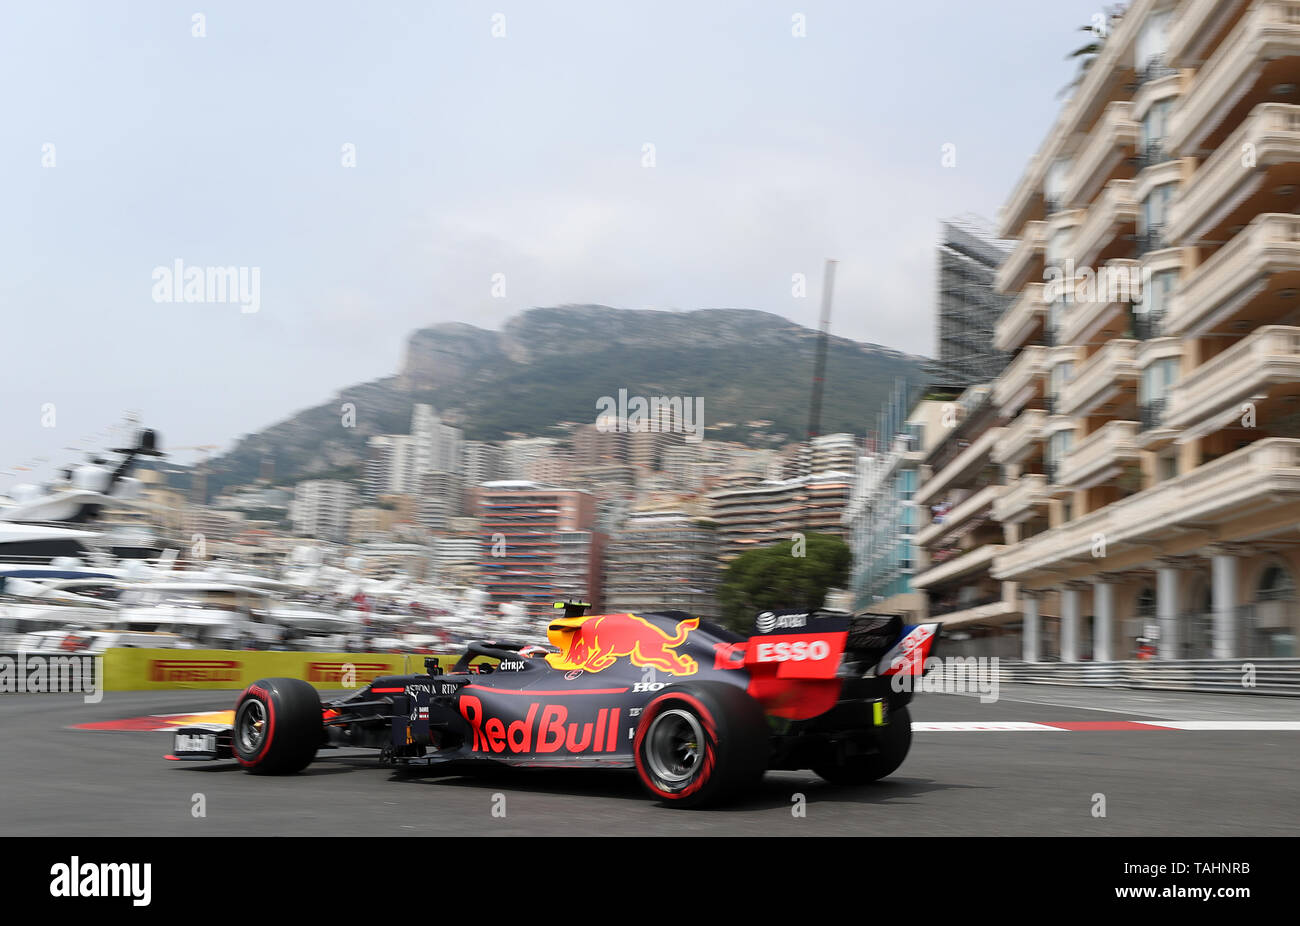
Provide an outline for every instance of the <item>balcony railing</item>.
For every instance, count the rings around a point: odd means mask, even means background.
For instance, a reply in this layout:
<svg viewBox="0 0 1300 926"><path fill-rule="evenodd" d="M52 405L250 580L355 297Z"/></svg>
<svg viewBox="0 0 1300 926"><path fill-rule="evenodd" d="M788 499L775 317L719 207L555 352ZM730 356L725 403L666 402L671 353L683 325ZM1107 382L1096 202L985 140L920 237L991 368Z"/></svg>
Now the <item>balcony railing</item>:
<svg viewBox="0 0 1300 926"><path fill-rule="evenodd" d="M1123 231L1125 227L1136 224L1140 208L1134 197L1134 186L1131 180L1111 180L1088 209L1085 220L1074 232L1067 256L1073 258L1077 267L1089 266Z"/></svg>
<svg viewBox="0 0 1300 926"><path fill-rule="evenodd" d="M1172 153L1166 150L1163 139L1154 139L1148 141L1139 151L1135 159L1136 167L1141 170L1167 162L1173 159Z"/></svg>
<svg viewBox="0 0 1300 926"><path fill-rule="evenodd" d="M1025 280L1026 274L1030 273L1036 262L1041 260L1044 254L1046 245L1046 223L1041 221L1032 221L1025 224L1023 235L996 272L994 282L996 290L1003 293L1019 292Z"/></svg>
<svg viewBox="0 0 1300 926"><path fill-rule="evenodd" d="M1005 407L1019 397L1035 380L1046 372L1047 348L1038 346L1028 346L1023 349L1002 372L994 383L993 392L993 402L1000 407Z"/></svg>
<svg viewBox="0 0 1300 926"><path fill-rule="evenodd" d="M1163 422L1166 405L1166 398L1150 399L1139 406L1139 422L1141 431L1149 431L1159 428Z"/></svg>
<svg viewBox="0 0 1300 926"><path fill-rule="evenodd" d="M1135 249L1137 257L1140 258L1151 252L1162 249L1169 246L1166 240L1163 225L1151 225L1144 231L1135 234Z"/></svg>
<svg viewBox="0 0 1300 926"><path fill-rule="evenodd" d="M1177 69L1167 66L1163 56L1153 56L1145 66L1137 70L1131 89L1136 90L1146 84L1178 73Z"/></svg>
<svg viewBox="0 0 1300 926"><path fill-rule="evenodd" d="M1266 392L1271 384L1300 383L1300 327L1266 326L1260 328L1192 371L1171 389L1169 419L1171 426L1186 427L1210 420L1220 413L1238 414L1240 402L1259 392Z"/></svg>
<svg viewBox="0 0 1300 926"><path fill-rule="evenodd" d="M1155 339L1163 336L1163 321L1164 315L1162 311L1132 311L1131 316L1131 330L1134 338L1143 341Z"/></svg>
<svg viewBox="0 0 1300 926"><path fill-rule="evenodd" d="M933 618L1000 602L1004 599L1000 593L991 593L976 598L964 600L959 596L950 595L937 598L930 602L928 610L929 616Z"/></svg>
<svg viewBox="0 0 1300 926"><path fill-rule="evenodd" d="M1084 488L1092 481L1120 464L1138 459L1138 449L1135 440L1138 430L1138 422L1115 420L1107 423L1075 445L1065 459L1058 477L1062 485Z"/></svg>
<svg viewBox="0 0 1300 926"><path fill-rule="evenodd" d="M1097 190L1122 164L1138 143L1141 128L1131 117L1132 104L1128 101L1112 101L1107 107L1080 150L1073 159L1072 165L1067 175L1062 194L1065 201L1073 205L1084 205L1094 197Z"/></svg>
<svg viewBox="0 0 1300 926"><path fill-rule="evenodd" d="M1256 106L1227 140L1203 162L1186 183L1170 209L1166 230L1172 240L1188 243L1197 242L1218 219L1220 210L1260 183L1260 172L1279 165L1289 165L1300 160L1300 104L1263 103ZM1252 169L1243 169L1243 151L1252 152Z"/></svg>
<svg viewBox="0 0 1300 926"><path fill-rule="evenodd" d="M1077 369L1072 380L1064 386L1059 397L1061 414L1080 415L1089 413L1097 406L1107 401L1120 390L1131 387L1136 382L1139 375L1136 359L1138 342L1131 340L1110 340Z"/></svg>
<svg viewBox="0 0 1300 926"><path fill-rule="evenodd" d="M1029 283L1022 290L1019 296L1013 300L996 324L994 346L1001 351L1009 351L1022 347L1034 328L1045 320L1047 313L1047 305L1044 299L1045 284L1041 283Z"/></svg>
<svg viewBox="0 0 1300 926"><path fill-rule="evenodd" d="M1250 92L1254 83L1263 73L1267 62L1300 54L1300 2L1296 0L1256 0L1197 73L1171 120L1168 141L1173 151L1195 154L1230 110L1223 102Z"/></svg>
<svg viewBox="0 0 1300 926"><path fill-rule="evenodd" d="M1300 500L1300 439L1267 438L1208 463L1015 545L999 557L992 574L998 579L1011 580L1076 559L1089 561L1096 534L1103 534L1112 548L1131 543L1159 543L1163 536L1180 532L1185 524L1205 525L1240 519L1245 511Z"/></svg>
<svg viewBox="0 0 1300 926"><path fill-rule="evenodd" d="M1266 290L1269 276L1281 273L1300 271L1300 216L1281 213L1262 213L1210 258L1190 272L1173 295L1165 322L1165 334L1186 337L1211 319L1217 319L1221 310L1230 303L1237 312L1245 311L1253 304L1252 297Z"/></svg>
<svg viewBox="0 0 1300 926"><path fill-rule="evenodd" d="M1003 437L994 448L991 457L995 463L1004 464L1017 461L1029 452L1041 436L1041 432L1047 413L1039 409L1025 409L1007 427Z"/></svg>
<svg viewBox="0 0 1300 926"><path fill-rule="evenodd" d="M1046 505L1051 497L1047 490L1048 480L1044 474L1026 473L1014 482L993 506L993 517L998 521L1004 523L1015 523L1024 518L1025 514L1033 511L1036 507Z"/></svg>

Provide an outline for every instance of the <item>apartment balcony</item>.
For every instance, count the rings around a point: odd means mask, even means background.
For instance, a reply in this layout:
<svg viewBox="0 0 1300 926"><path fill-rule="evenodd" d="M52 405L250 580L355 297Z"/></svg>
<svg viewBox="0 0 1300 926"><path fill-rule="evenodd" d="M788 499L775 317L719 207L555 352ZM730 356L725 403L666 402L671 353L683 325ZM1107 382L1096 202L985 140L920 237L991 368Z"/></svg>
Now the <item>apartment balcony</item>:
<svg viewBox="0 0 1300 926"><path fill-rule="evenodd" d="M1135 421L1110 421L1075 445L1062 462L1057 478L1059 485L1075 489L1089 488L1112 478L1127 464L1139 462L1139 448L1136 440L1140 424Z"/></svg>
<svg viewBox="0 0 1300 926"><path fill-rule="evenodd" d="M962 605L953 610L929 611L928 620L940 622L944 627L949 629L972 624L986 625L1000 623L1019 617L1021 612L1017 602L1004 600L1000 594L987 600Z"/></svg>
<svg viewBox="0 0 1300 926"><path fill-rule="evenodd" d="M1228 30L1248 5L1249 0L1184 0L1179 12L1170 25L1166 43L1165 60L1175 67L1186 68L1199 65L1211 55Z"/></svg>
<svg viewBox="0 0 1300 926"><path fill-rule="evenodd" d="M1122 334L1119 322L1128 308L1133 296L1140 294L1141 283L1140 262L1129 259L1113 259L1103 265L1085 285L1083 281L1075 280L1075 299L1061 321L1060 342L1068 344L1090 343L1102 333L1101 341Z"/></svg>
<svg viewBox="0 0 1300 926"><path fill-rule="evenodd" d="M1259 197L1273 198L1275 189L1300 182L1300 110L1300 104L1264 103L1255 107L1236 131L1200 167L1185 185L1170 211L1166 231L1171 240L1187 244L1220 238L1223 229L1263 211L1258 202ZM1245 150L1254 150L1254 169L1244 169L1242 159Z"/></svg>
<svg viewBox="0 0 1300 926"><path fill-rule="evenodd" d="M1114 257L1127 256L1129 245L1125 237L1132 234L1137 221L1140 207L1135 197L1134 184L1132 180L1111 180L1088 210L1086 220L1076 229L1066 257L1073 258L1076 267L1081 268L1094 265Z"/></svg>
<svg viewBox="0 0 1300 926"><path fill-rule="evenodd" d="M1049 349L1041 346L1024 347L993 383L993 402L1005 414L1012 414L1039 391L1042 379L1048 371Z"/></svg>
<svg viewBox="0 0 1300 926"><path fill-rule="evenodd" d="M1065 181L1061 201L1070 206L1086 206L1105 183L1113 179L1124 179L1133 172L1129 159L1133 156L1140 134L1140 125L1131 117L1132 105L1129 101L1116 101L1109 103L1081 150L1077 153Z"/></svg>
<svg viewBox="0 0 1300 926"><path fill-rule="evenodd" d="M1047 475L1032 473L1022 475L1019 479L1010 485L993 506L993 516L996 521L1005 524L1015 524L1046 512L1047 506L1053 497L1048 488Z"/></svg>
<svg viewBox="0 0 1300 926"><path fill-rule="evenodd" d="M1171 388L1165 420L1170 427L1190 429L1197 426L1212 429L1225 418L1233 420L1241 415L1241 404L1258 394L1266 394L1275 387L1289 386L1292 394L1300 387L1300 327L1268 326L1257 329L1237 343L1198 367Z"/></svg>
<svg viewBox="0 0 1300 926"><path fill-rule="evenodd" d="M939 522L929 524L917 531L912 538L915 546L926 547L948 534L966 527L973 518L991 508L1006 488L1004 485L990 484L980 489L948 511Z"/></svg>
<svg viewBox="0 0 1300 926"><path fill-rule="evenodd" d="M1002 465L1017 463L1031 453L1041 439L1048 412L1040 409L1025 409L1006 427L1002 439L994 446L991 456L992 461Z"/></svg>
<svg viewBox="0 0 1300 926"><path fill-rule="evenodd" d="M1047 240L1045 223L1041 221L1030 221L1024 227L1024 233L997 271L994 280L995 290L1007 294L1019 292L1026 282L1036 277L1041 278Z"/></svg>
<svg viewBox="0 0 1300 926"><path fill-rule="evenodd" d="M998 351L1008 352L1018 349L1031 340L1036 332L1045 326L1048 312L1048 305L1044 297L1045 286L1041 283L1028 283L999 319L995 328L994 346Z"/></svg>
<svg viewBox="0 0 1300 926"><path fill-rule="evenodd" d="M1218 147L1223 136L1277 84L1291 82L1295 74L1294 62L1287 61L1300 55L1300 0L1256 0L1200 69L1171 118L1168 136L1169 147L1183 156L1193 156Z"/></svg>
<svg viewBox="0 0 1300 926"><path fill-rule="evenodd" d="M1292 214L1269 213L1260 215L1211 257L1189 273L1174 294L1164 320L1164 333L1171 336L1200 337L1248 313L1250 322L1281 315L1294 310L1295 288L1300 285L1300 217Z"/></svg>
<svg viewBox="0 0 1300 926"><path fill-rule="evenodd" d="M919 505L929 505L944 492L976 474L984 465L993 447L1005 431L1005 427L989 428L973 441L938 472L934 474L919 487L914 497L915 502Z"/></svg>
<svg viewBox="0 0 1300 926"><path fill-rule="evenodd" d="M1105 344L1076 370L1073 379L1063 387L1059 396L1059 413L1071 417L1087 416L1102 405L1112 401L1122 392L1135 388L1140 374L1137 362L1137 350L1140 342L1131 340L1112 340Z"/></svg>
<svg viewBox="0 0 1300 926"><path fill-rule="evenodd" d="M931 566L923 572L913 576L911 583L914 589L921 589L945 582L983 570L988 570L998 555L1007 548L1004 544L987 544L966 552L955 555Z"/></svg>
<svg viewBox="0 0 1300 926"><path fill-rule="evenodd" d="M1227 522L1236 522L1277 509L1282 504L1300 502L1300 439L1271 438L1260 440L1192 470L1010 547L997 559L991 572L996 579L1018 581L1036 573L1059 572L1073 565L1096 564L1092 556L1094 539L1099 534L1106 538L1108 556L1114 557L1138 546L1158 550L1170 539L1193 529L1211 530Z"/></svg>

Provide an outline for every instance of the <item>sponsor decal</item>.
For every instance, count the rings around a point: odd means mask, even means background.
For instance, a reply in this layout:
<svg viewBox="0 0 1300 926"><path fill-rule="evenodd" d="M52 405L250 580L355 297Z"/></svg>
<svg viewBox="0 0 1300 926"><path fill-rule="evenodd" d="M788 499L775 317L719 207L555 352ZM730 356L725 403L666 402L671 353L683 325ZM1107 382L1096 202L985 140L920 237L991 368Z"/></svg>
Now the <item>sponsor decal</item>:
<svg viewBox="0 0 1300 926"><path fill-rule="evenodd" d="M522 660L500 660L497 666L497 671L523 671L528 664Z"/></svg>
<svg viewBox="0 0 1300 926"><path fill-rule="evenodd" d="M236 660L166 658L150 660L149 680L155 682L234 682L240 679L241 663Z"/></svg>
<svg viewBox="0 0 1300 926"><path fill-rule="evenodd" d="M392 673L392 669L388 663L371 663L339 661L308 662L306 678L308 682L332 683L337 687L345 687L343 678L350 668L355 674L353 684L362 687L380 677Z"/></svg>
<svg viewBox="0 0 1300 926"><path fill-rule="evenodd" d="M792 661L796 662L824 660L830 658L832 651L831 646L824 640L796 640L756 643L754 661L759 663Z"/></svg>
<svg viewBox="0 0 1300 926"><path fill-rule="evenodd" d="M920 625L911 630L898 644L899 654L892 659L886 674L900 673L908 675L922 675L924 671L924 663L934 632L932 626Z"/></svg>
<svg viewBox="0 0 1300 926"><path fill-rule="evenodd" d="M474 695L462 694L458 703L459 711L473 730L472 751L485 753L545 754L563 751L568 754L610 752L615 750L620 708L600 708L593 722L570 721L568 707L556 704L530 703L524 717L510 720L487 715L481 700Z"/></svg>
<svg viewBox="0 0 1300 926"><path fill-rule="evenodd" d="M689 656L679 655L675 651L699 625L699 619L689 618L678 623L673 634L669 634L644 618L631 614L611 614L591 617L572 630L564 633L563 652L545 657L553 668L600 672L615 664L619 658L625 657L635 666L650 667L678 676L694 675L698 670L698 663Z"/></svg>
<svg viewBox="0 0 1300 926"><path fill-rule="evenodd" d="M714 670L741 669L744 665L747 643L743 642L737 643L730 643L723 642L714 644L715 658L713 666Z"/></svg>
<svg viewBox="0 0 1300 926"><path fill-rule="evenodd" d="M780 629L795 629L802 628L807 626L809 616L808 612L788 613L780 613L769 611L764 611L758 615L755 626L758 633L765 634Z"/></svg>

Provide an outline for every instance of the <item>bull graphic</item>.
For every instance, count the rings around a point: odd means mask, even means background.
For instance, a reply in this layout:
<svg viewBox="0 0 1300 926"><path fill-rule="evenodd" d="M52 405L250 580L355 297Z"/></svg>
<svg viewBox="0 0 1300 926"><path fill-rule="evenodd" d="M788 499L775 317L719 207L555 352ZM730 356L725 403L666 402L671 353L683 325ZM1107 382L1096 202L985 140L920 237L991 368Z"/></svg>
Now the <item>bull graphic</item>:
<svg viewBox="0 0 1300 926"><path fill-rule="evenodd" d="M619 657L627 657L635 666L650 667L678 676L693 675L699 670L695 659L675 653L674 648L684 643L689 633L700 625L697 618L684 619L677 624L675 634L671 636L645 619L632 614L613 614L594 617L584 622L568 635L567 645L562 653L547 658L555 668L585 670L599 672L615 664Z"/></svg>

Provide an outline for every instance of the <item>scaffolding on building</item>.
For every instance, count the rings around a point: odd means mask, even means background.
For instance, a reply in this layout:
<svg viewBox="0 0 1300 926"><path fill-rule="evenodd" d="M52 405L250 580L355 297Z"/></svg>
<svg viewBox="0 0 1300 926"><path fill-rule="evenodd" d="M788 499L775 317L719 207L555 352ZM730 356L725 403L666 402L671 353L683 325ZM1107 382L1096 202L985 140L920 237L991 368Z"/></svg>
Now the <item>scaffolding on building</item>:
<svg viewBox="0 0 1300 926"><path fill-rule="evenodd" d="M997 269L1010 251L1009 243L997 238L985 220L970 215L944 220L938 253L937 348L935 359L926 370L933 385L961 387L993 381L1008 362L1010 356L994 348L994 329L1010 300L996 291L993 282Z"/></svg>

